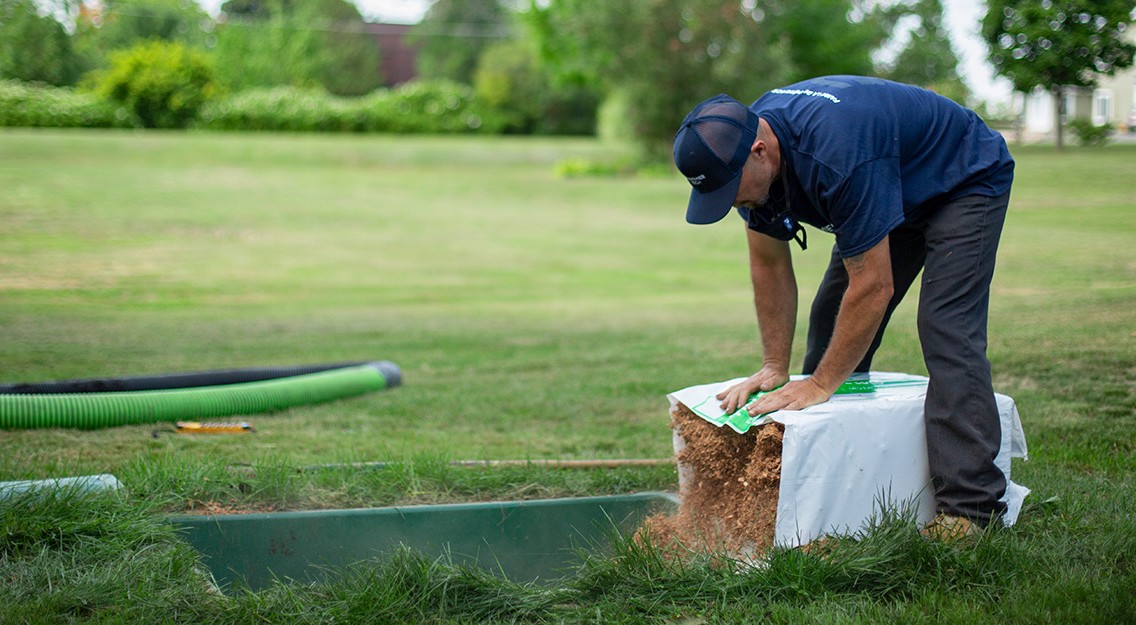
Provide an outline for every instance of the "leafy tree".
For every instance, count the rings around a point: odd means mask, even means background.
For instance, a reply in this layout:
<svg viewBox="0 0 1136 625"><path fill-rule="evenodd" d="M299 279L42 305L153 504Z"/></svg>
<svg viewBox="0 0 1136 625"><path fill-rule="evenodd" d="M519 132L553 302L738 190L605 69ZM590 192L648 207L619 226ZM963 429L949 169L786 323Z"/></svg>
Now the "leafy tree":
<svg viewBox="0 0 1136 625"><path fill-rule="evenodd" d="M281 0L267 0L260 2L227 2L221 6L222 18L216 32L216 42L211 51L219 82L229 90L238 91L253 88L280 86L313 87L318 85L317 76L326 62L321 45L322 35L290 14Z"/></svg>
<svg viewBox="0 0 1136 625"><path fill-rule="evenodd" d="M232 89L286 85L305 87L319 86L336 95L350 96L366 94L381 85L378 48L372 36L365 31L363 19L354 5L342 0L231 0L222 5L225 21L217 30L217 40L213 51L222 84Z"/></svg>
<svg viewBox="0 0 1136 625"><path fill-rule="evenodd" d="M480 103L498 112L504 119L506 132L533 134L594 134L598 97L594 89L577 85L554 84L542 63L535 43L530 37L520 37L495 43L483 52L475 76L476 93Z"/></svg>
<svg viewBox="0 0 1136 625"><path fill-rule="evenodd" d="M495 43L482 53L475 75L474 84L479 101L491 108L499 111L506 118L506 132L531 133L543 107L541 101L549 88L549 78L539 70L538 52L526 39L514 39Z"/></svg>
<svg viewBox="0 0 1136 625"><path fill-rule="evenodd" d="M106 68L109 52L125 49L147 40L157 40L184 43L192 47L204 47L209 32L214 28L213 20L194 2L186 2L182 0L102 0L102 11L82 14L77 23L74 37L76 49L83 59L85 69Z"/></svg>
<svg viewBox="0 0 1136 625"><path fill-rule="evenodd" d="M95 74L95 89L98 94L110 100L123 104L135 113L146 128L182 128L191 121L200 107L216 93L213 69L204 52L190 48L179 42L151 40L128 49L110 53L110 68Z"/></svg>
<svg viewBox="0 0 1136 625"><path fill-rule="evenodd" d="M592 0L557 0L542 7L534 0L527 17L534 29L545 59L554 67L559 80L598 85L607 97L617 94L629 104L625 118L648 158L661 160L670 154L671 142L680 120L698 101L725 91L743 101L752 100L768 89L785 83L791 68L783 45L771 33L760 12L745 3L734 0L630 0L623 2L596 2Z"/></svg>
<svg viewBox="0 0 1136 625"><path fill-rule="evenodd" d="M864 0L769 0L761 3L759 9L773 31L786 39L790 59L794 67L790 80L795 81L822 75L837 74L872 75L876 72L870 55L889 38L899 17L909 11L905 3L870 3ZM744 4L759 5L754 0Z"/></svg>
<svg viewBox="0 0 1136 625"><path fill-rule="evenodd" d="M512 17L498 0L434 0L421 22L412 29L409 41L417 46L417 69L420 76L426 79L447 79L472 85L479 58L483 51L496 40L504 37L508 32Z"/></svg>
<svg viewBox="0 0 1136 625"><path fill-rule="evenodd" d="M1068 87L1093 87L1101 75L1110 75L1133 64L1136 47L1126 39L1136 6L1132 0L989 0L989 9L982 25L983 36L991 46L990 59L997 72L1010 79L1016 90L1027 92L1039 86L1051 91L1054 96L1058 150L1063 149L1063 123L1065 94Z"/></svg>
<svg viewBox="0 0 1136 625"><path fill-rule="evenodd" d="M898 81L930 88L965 105L970 93L958 74L959 59L951 43L949 34L943 23L943 8L941 0L919 0L910 11L920 20L910 33L911 37L907 45L899 54L890 68L885 73L885 77Z"/></svg>
<svg viewBox="0 0 1136 625"><path fill-rule="evenodd" d="M382 85L379 48L375 38L365 30L365 21L354 4L345 0L308 0L302 5L315 14L312 19L313 23L325 25L324 44L327 50L328 62L317 77L321 84L331 93L344 96L353 96L367 94Z"/></svg>
<svg viewBox="0 0 1136 625"><path fill-rule="evenodd" d="M40 16L33 0L0 0L0 79L13 79L28 82L41 82L57 86L72 85L80 74L80 64L69 37L61 23L51 16Z"/></svg>

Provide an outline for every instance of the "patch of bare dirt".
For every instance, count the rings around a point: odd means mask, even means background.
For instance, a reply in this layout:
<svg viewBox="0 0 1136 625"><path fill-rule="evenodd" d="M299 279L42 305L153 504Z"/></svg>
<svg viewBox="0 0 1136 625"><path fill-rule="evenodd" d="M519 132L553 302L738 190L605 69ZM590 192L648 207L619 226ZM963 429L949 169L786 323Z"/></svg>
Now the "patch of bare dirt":
<svg viewBox="0 0 1136 625"><path fill-rule="evenodd" d="M780 477L784 425L772 422L740 434L726 427L718 428L702 419L679 403L673 412L671 426L685 440L685 448L675 456L680 466L689 472L682 481L680 509L673 515L656 515L646 519L639 536L646 532L653 546L670 553L686 552L727 553L733 557L748 558L767 550L773 543Z"/></svg>
<svg viewBox="0 0 1136 625"><path fill-rule="evenodd" d="M210 516L221 515L252 514L277 511L274 506L265 504L240 506L227 504L215 501L200 501L192 500L182 514Z"/></svg>

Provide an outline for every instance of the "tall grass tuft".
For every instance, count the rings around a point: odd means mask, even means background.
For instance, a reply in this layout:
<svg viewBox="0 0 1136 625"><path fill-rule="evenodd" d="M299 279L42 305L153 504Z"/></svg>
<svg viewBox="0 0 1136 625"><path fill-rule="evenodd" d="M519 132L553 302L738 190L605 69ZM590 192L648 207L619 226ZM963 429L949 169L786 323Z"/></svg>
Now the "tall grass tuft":
<svg viewBox="0 0 1136 625"><path fill-rule="evenodd" d="M476 568L454 565L446 558L431 560L407 548L392 553L383 558L353 565L335 582L304 585L279 584L258 593L242 592L231 598L216 597L211 600L211 617L226 623L258 623L287 614L291 623L346 623L541 622L551 615L562 591L544 589L530 584L518 584Z"/></svg>
<svg viewBox="0 0 1136 625"><path fill-rule="evenodd" d="M177 538L171 526L152 514L152 509L136 501L130 502L121 493L84 493L71 487L29 491L0 501L0 605L5 606L0 620L23 622L94 620L133 622L176 622L192 610L196 597L213 589L211 579L200 565L196 552Z"/></svg>
<svg viewBox="0 0 1136 625"><path fill-rule="evenodd" d="M201 507L206 502L243 500L249 488L239 473L235 473L220 460L213 458L191 458L169 454L158 454L147 456L138 456L119 469L116 474L122 482L128 486L133 498L167 509L178 509L187 510Z"/></svg>
<svg viewBox="0 0 1136 625"><path fill-rule="evenodd" d="M644 618L666 614L703 612L708 605L723 607L734 603L765 604L808 602L839 597L849 601L900 603L930 594L945 592L992 599L1009 584L1028 558L1009 531L991 531L974 540L956 543L930 541L921 535L911 515L898 511L884 511L865 529L852 535L830 537L805 549L777 547L757 559L741 560L728 553L681 553L672 546L661 547L653 543L650 534L618 541L613 557L590 557L570 584L580 605L608 605L625 614L630 610Z"/></svg>

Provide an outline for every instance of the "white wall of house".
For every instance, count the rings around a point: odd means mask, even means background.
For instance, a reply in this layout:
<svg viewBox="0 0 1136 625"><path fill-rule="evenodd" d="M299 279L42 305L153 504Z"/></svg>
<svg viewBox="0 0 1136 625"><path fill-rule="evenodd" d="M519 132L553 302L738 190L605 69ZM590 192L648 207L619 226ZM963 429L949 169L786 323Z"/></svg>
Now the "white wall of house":
<svg viewBox="0 0 1136 625"><path fill-rule="evenodd" d="M1127 131L1129 116L1136 111L1136 66L1119 72L1114 76L1102 79L1094 96L1095 103L1094 112L1098 107L1104 109L1103 100L1109 100L1109 121L1117 130L1122 132Z"/></svg>
<svg viewBox="0 0 1136 625"><path fill-rule="evenodd" d="M1080 118L1088 119L1097 125L1111 124L1117 131L1127 131L1130 115L1136 112L1136 69L1130 69L1115 76L1102 79L1097 88L1080 90L1071 89L1066 96L1065 111L1065 121ZM1051 92L1038 88L1024 96L1015 94L1014 109L1022 116L1023 130L1030 135L1046 135L1054 132L1054 100Z"/></svg>
<svg viewBox="0 0 1136 625"><path fill-rule="evenodd" d="M1055 114L1053 109L1054 101L1051 93L1039 87L1023 97L1020 93L1016 97L1019 102L1018 112L1022 117L1024 132L1031 134L1047 134L1053 132Z"/></svg>
<svg viewBox="0 0 1136 625"><path fill-rule="evenodd" d="M1024 131L1030 135L1042 135L1054 133L1055 113L1054 108L1055 102L1051 92L1038 87L1023 98L1020 94L1016 96L1016 109L1022 117ZM1087 118L1091 115L1093 100L1091 91L1068 88L1065 95L1065 121L1080 118Z"/></svg>

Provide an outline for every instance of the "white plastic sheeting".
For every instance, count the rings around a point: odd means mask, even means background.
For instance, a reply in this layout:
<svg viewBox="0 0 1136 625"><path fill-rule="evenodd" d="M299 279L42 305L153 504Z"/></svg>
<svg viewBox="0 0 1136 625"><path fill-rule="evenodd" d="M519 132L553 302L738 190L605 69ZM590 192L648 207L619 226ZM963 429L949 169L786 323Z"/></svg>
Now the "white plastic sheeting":
<svg viewBox="0 0 1136 625"><path fill-rule="evenodd" d="M44 491L67 491L79 493L88 493L109 490L116 490L122 488L122 484L114 475L108 474L93 475L37 480L6 481L0 483L0 501L31 491L39 492Z"/></svg>
<svg viewBox="0 0 1136 625"><path fill-rule="evenodd" d="M799 546L828 533L846 534L862 529L884 507L901 509L913 505L920 525L932 520L936 511L930 483L923 415L926 385L883 387L873 393L834 396L828 402L798 411L780 411L764 416L756 425L773 420L785 425L774 543L780 546ZM1015 523L1028 489L1010 481L1011 458L1027 458L1027 448L1016 405L1010 397L996 393L1002 426L1001 449L995 461L1007 478L1005 524ZM667 395L673 409L678 402L690 406L702 404L702 410L717 410L718 401L705 401L743 379L737 379L691 387ZM869 379L873 382L904 380L927 382L927 378L895 373L872 372ZM690 467L679 466L680 489L690 473ZM676 434L676 453L684 447L684 441Z"/></svg>

